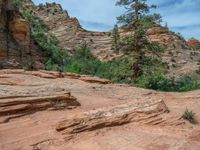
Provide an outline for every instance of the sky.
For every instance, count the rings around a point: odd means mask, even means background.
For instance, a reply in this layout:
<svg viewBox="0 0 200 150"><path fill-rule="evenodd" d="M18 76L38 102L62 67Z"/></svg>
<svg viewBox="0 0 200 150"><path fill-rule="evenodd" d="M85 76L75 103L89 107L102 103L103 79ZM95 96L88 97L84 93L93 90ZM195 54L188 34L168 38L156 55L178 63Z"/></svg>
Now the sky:
<svg viewBox="0 0 200 150"><path fill-rule="evenodd" d="M62 5L63 9L67 10L70 16L78 18L82 27L88 30L95 31L107 31L111 30L116 22L117 22L116 17L124 13L125 11L123 7L115 6L116 0L32 0L36 4L48 2L54 2L58 3ZM161 14L163 22L163 25L166 21L168 26L172 31L179 33L178 32L182 35L187 39L194 37L200 40L200 0L148 0L148 3L157 5L156 12Z"/></svg>

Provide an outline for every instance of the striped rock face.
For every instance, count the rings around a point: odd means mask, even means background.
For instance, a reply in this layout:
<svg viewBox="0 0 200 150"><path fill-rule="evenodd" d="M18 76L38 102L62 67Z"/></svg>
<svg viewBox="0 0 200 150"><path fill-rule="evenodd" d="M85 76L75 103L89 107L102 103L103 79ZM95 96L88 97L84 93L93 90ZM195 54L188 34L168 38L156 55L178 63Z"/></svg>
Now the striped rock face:
<svg viewBox="0 0 200 150"><path fill-rule="evenodd" d="M67 11L63 10L60 4L52 3L48 3L44 5L35 6L34 4L30 5L32 2L25 2L25 8L28 4L29 9L32 9L46 24L49 28L49 32L54 35L58 40L60 42L60 46L68 52L73 53L74 48L80 47L81 44L86 43L91 50L94 56L103 61L111 60L117 57L120 57L124 55L122 51L117 55L114 51L113 40L110 32L98 32L88 31L82 28L77 18L73 18L69 16ZM179 37L170 31L166 28L159 25L155 25L155 26L148 30L147 33L148 36L151 41L155 41L168 46L168 48L175 49L188 49L188 46L186 42L183 38ZM122 36L130 33L122 30L120 34Z"/></svg>

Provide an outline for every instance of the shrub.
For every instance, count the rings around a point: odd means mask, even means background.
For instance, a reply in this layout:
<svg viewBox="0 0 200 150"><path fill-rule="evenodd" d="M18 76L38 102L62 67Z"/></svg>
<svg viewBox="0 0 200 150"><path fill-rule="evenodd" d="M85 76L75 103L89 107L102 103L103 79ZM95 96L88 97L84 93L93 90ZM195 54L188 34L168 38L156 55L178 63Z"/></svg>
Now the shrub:
<svg viewBox="0 0 200 150"><path fill-rule="evenodd" d="M161 74L157 73L152 73L154 74L148 75L149 76L144 75L141 77L139 79L137 83L137 85L141 87L150 89L159 90L164 87L162 87L163 83L161 83L165 80L165 76Z"/></svg>
<svg viewBox="0 0 200 150"><path fill-rule="evenodd" d="M68 56L67 56L66 52L62 51L64 50L58 46L58 42L56 38L53 36L49 34L47 34L48 32L48 28L40 18L36 16L33 12L26 10L25 9L22 13L23 17L29 22L31 29L31 35L41 50L45 52L47 58L46 63L46 69L51 70L59 70L64 67L65 64L66 66Z"/></svg>
<svg viewBox="0 0 200 150"><path fill-rule="evenodd" d="M169 78L165 76L167 68L167 66L162 63L159 59L148 57L144 57L142 62L141 62L140 66L142 70L142 74L136 80L132 78L134 73L132 69L132 65L135 59L131 58L117 58L111 61L107 62L102 62L97 59L92 55L90 51L86 45L82 45L81 47L74 50L74 54L68 58L68 62L65 66L65 71L83 74L93 75L108 79L114 82L119 83L126 83L135 86L139 86L139 87L151 89L163 91L176 91L181 92L193 90L200 89L200 84L196 83L190 76L186 76L179 78ZM53 68L57 68L59 66L54 65Z"/></svg>
<svg viewBox="0 0 200 150"><path fill-rule="evenodd" d="M193 90L200 89L200 84L199 84L190 77L188 76L183 76L183 77L175 79L176 78L170 78L172 79L167 78L163 81L165 82L162 82L162 88L161 86L160 90L165 91L171 91L184 92Z"/></svg>
<svg viewBox="0 0 200 150"><path fill-rule="evenodd" d="M187 108L182 116L183 119L187 120L192 123L195 123L195 113L193 111L189 111Z"/></svg>
<svg viewBox="0 0 200 150"><path fill-rule="evenodd" d="M21 0L12 0L13 7L14 6L17 10L20 6L21 8L22 3Z"/></svg>
<svg viewBox="0 0 200 150"><path fill-rule="evenodd" d="M83 74L95 75L95 72L96 74L98 68L101 63L101 62L94 57L91 53L87 46L85 45L83 45L79 48L75 49L73 54L70 58L69 56L68 64L66 65L64 70L70 72L78 73Z"/></svg>
<svg viewBox="0 0 200 150"><path fill-rule="evenodd" d="M199 84L195 81L189 76L184 76L176 80L175 84L175 88L176 88L178 92L182 92L189 91L193 90L200 89L200 84Z"/></svg>

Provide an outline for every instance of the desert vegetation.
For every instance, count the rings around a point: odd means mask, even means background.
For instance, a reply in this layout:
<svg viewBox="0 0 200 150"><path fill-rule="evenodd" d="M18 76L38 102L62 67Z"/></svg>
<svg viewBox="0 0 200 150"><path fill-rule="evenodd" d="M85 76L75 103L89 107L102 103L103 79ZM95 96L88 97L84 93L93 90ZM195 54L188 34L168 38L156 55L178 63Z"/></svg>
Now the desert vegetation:
<svg viewBox="0 0 200 150"><path fill-rule="evenodd" d="M189 111L186 107L186 109L182 116L183 119L187 120L192 123L195 123L195 113L193 111Z"/></svg>
<svg viewBox="0 0 200 150"><path fill-rule="evenodd" d="M65 65L67 60L67 54L58 46L58 42L54 36L52 35L47 34L48 30L48 28L40 18L38 17L32 12L28 10L23 10L22 13L23 17L28 21L31 27L31 34L34 40L42 51L45 52L47 60L46 61L46 69L51 70L57 70L61 67Z"/></svg>
<svg viewBox="0 0 200 150"><path fill-rule="evenodd" d="M200 42L194 39L186 41L183 36L171 31L171 24L164 27L160 24L161 18L159 14L151 13L150 9L155 9L156 5L149 5L149 0L117 0L117 6L125 7L125 13L118 17L118 21L109 32L89 31L83 28L77 18L72 17L62 8L61 4L50 3L35 5L32 0L5 0L0 2L0 77L0 132L2 136L0 144L0 150L28 149L41 150L53 149L106 150L125 150L173 149L198 150L200 146L200 127L199 123L200 117L200 75L200 51L195 48ZM105 0L96 2L77 0L73 6L85 9L86 3L88 11L90 6L95 10L93 5L102 3L102 10L98 12L103 16L103 6L108 2ZM173 2L157 2L163 6L168 5L173 6ZM89 16L88 18L94 26L100 26ZM178 3L184 2L184 9L188 3L183 0ZM92 14L99 20L98 14ZM63 1L66 5L69 1Z"/></svg>
<svg viewBox="0 0 200 150"><path fill-rule="evenodd" d="M122 58L117 58L111 61L106 62L102 62L92 55L86 43L83 43L81 47L74 49L73 55L69 55L59 46L56 38L52 35L48 34L48 28L45 24L34 12L24 9L21 11L22 15L29 23L31 27L31 35L39 47L45 54L47 59L45 64L47 70L55 70L64 71L97 76L108 79L117 83L126 83L135 86L151 89L165 91L177 91L181 92L188 91L200 88L200 85L190 77L186 76L178 78L170 78L166 76L167 70L167 65L162 63L160 54L166 50L166 46L158 44L157 42L149 42L145 34L148 28L155 24L160 22L161 18L159 14L150 14L150 9L157 7L153 5L151 7L144 2L136 1L128 1L120 0L116 4L127 8L129 13L123 15L118 17L118 22L123 24L123 28L127 28L133 33L124 37L120 37L118 31L118 26L116 25L112 33L115 54L120 52L120 48L125 47L127 55ZM147 57L146 53L150 54ZM16 5L19 6L18 1Z"/></svg>

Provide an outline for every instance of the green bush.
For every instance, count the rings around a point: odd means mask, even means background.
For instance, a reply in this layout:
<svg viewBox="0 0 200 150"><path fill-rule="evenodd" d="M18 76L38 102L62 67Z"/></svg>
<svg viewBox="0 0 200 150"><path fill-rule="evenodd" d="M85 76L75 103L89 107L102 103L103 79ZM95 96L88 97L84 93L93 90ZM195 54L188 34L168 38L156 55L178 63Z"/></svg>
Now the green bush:
<svg viewBox="0 0 200 150"><path fill-rule="evenodd" d="M73 55L68 58L68 62L65 66L65 71L83 74L93 75L108 79L114 82L119 83L126 83L135 86L151 89L163 91L176 91L181 92L193 90L200 89L200 84L199 84L192 80L192 77L186 76L179 78L169 78L165 76L167 70L167 66L162 63L161 60L153 58L148 57L144 57L142 62L141 62L140 66L142 70L142 74L136 80L132 78L134 73L132 69L132 66L134 59L128 58L118 58L108 62L102 62L95 58L91 53L87 46L84 45L79 48L75 49ZM55 68L59 66L54 66Z"/></svg>
<svg viewBox="0 0 200 150"><path fill-rule="evenodd" d="M187 120L192 123L195 123L195 113L193 111L189 111L187 108L182 116L183 119Z"/></svg>
<svg viewBox="0 0 200 150"><path fill-rule="evenodd" d="M90 52L90 50L86 47L88 46L83 45L79 48L75 49L73 55L70 57L69 58L68 64L66 65L64 70L70 72L78 73L83 74L95 75L96 71L97 73L98 66L102 63L94 57Z"/></svg>
<svg viewBox="0 0 200 150"><path fill-rule="evenodd" d="M158 74L159 75L152 76L147 80L150 82L147 82L146 86L143 87L152 89L156 90L165 91L171 91L184 92L193 90L200 89L200 84L199 84L190 77L189 76L185 76L180 78L174 79L176 78L167 78L166 76Z"/></svg>
<svg viewBox="0 0 200 150"><path fill-rule="evenodd" d="M20 6L21 8L22 3L21 0L12 0L13 7L14 6L17 10Z"/></svg>
<svg viewBox="0 0 200 150"><path fill-rule="evenodd" d="M48 28L40 18L36 16L33 12L26 10L25 9L22 13L23 17L29 22L31 29L31 35L39 47L46 55L47 60L46 61L46 69L51 70L59 70L65 66L66 65L68 56L67 55L58 45L58 43L57 39L53 36L49 34L47 34L48 32Z"/></svg>
<svg viewBox="0 0 200 150"><path fill-rule="evenodd" d="M162 87L164 80L165 82L165 76L162 74L157 73L153 73L148 75L146 76L147 75L143 75L138 79L137 84L139 87L147 88L150 89L159 90L164 87Z"/></svg>
<svg viewBox="0 0 200 150"><path fill-rule="evenodd" d="M195 81L189 76L184 76L176 80L175 85L175 89L176 87L177 91L182 92L193 90L200 89L200 84L199 84Z"/></svg>

